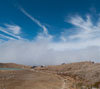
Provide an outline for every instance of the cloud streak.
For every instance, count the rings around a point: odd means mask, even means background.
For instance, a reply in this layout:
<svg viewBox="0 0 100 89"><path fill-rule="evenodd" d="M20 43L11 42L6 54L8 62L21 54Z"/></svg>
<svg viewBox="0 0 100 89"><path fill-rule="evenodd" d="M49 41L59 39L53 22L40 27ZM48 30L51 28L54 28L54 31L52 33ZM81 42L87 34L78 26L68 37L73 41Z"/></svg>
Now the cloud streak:
<svg viewBox="0 0 100 89"><path fill-rule="evenodd" d="M85 16L87 17L85 21L82 17L78 16L74 17L75 18L72 17L70 21L70 23L74 25L75 26L75 30L76 28L78 32L75 34L71 36L69 36L69 39L74 39L85 40L86 41L87 40L100 39L100 35L99 37L100 33L100 21L98 20L94 25L92 21L91 22L91 17L89 15ZM99 18L100 20L100 17Z"/></svg>
<svg viewBox="0 0 100 89"><path fill-rule="evenodd" d="M5 38L9 40L16 40L14 38L1 34L0 33L0 38L5 39Z"/></svg>
<svg viewBox="0 0 100 89"><path fill-rule="evenodd" d="M42 28L45 35L48 35L48 31L45 25L43 25L40 21L36 19L27 12L22 8L19 9L29 18L38 25L38 26Z"/></svg>
<svg viewBox="0 0 100 89"><path fill-rule="evenodd" d="M6 28L11 32L17 35L19 35L21 31L21 27L17 25L15 25L5 24Z"/></svg>
<svg viewBox="0 0 100 89"><path fill-rule="evenodd" d="M21 28L20 27L16 25L12 25L6 24L5 26L7 27L0 27L0 31L6 34L4 35L6 36L2 35L1 34L2 37L7 38L10 40L13 39L20 39L21 40L22 39L20 35L19 36Z"/></svg>

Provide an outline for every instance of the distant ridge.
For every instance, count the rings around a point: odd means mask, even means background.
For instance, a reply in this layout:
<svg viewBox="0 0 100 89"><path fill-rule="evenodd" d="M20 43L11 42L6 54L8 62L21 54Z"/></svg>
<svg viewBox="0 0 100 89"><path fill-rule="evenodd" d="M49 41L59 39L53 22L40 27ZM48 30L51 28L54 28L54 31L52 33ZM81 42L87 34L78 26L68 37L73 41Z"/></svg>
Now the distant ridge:
<svg viewBox="0 0 100 89"><path fill-rule="evenodd" d="M22 64L10 63L0 63L0 68L21 68L24 69L22 68L28 69L26 68L31 68L31 66L21 65Z"/></svg>

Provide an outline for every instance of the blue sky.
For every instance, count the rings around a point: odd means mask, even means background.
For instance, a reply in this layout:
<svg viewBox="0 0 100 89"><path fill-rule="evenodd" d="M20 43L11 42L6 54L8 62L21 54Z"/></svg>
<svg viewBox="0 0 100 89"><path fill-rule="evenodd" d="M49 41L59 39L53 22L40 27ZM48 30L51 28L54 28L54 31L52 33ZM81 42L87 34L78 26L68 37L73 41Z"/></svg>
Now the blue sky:
<svg viewBox="0 0 100 89"><path fill-rule="evenodd" d="M98 0L0 0L0 62L13 62L31 65L33 64L35 65L46 64L44 65L51 64L59 64L63 62L89 61L92 60L98 62L99 62L100 56L99 54L100 50L100 20L100 1ZM24 53L24 55L21 54Z"/></svg>
<svg viewBox="0 0 100 89"><path fill-rule="evenodd" d="M0 12L1 10L0 19L0 25L3 26L5 25L3 24L8 24L13 25L13 24L17 25L21 27L21 32L24 33L20 35L23 37L23 38L32 40L38 33L42 31L42 28L41 28L35 23L30 20L32 19L30 19L21 12L20 7L21 7L26 11L32 16L41 22L41 24L45 25L48 29L48 32L53 35L57 36L61 35L61 32L65 31L66 28L71 28L73 25L70 24L65 22L65 19L69 19L71 15L72 16L77 14L83 16L84 16L89 13L89 14L94 13L94 15L99 12L100 12L99 5L100 1L98 0L85 0L87 1L81 0L74 0L76 1L70 0L41 0L43 1L39 0L1 0L0 3Z"/></svg>

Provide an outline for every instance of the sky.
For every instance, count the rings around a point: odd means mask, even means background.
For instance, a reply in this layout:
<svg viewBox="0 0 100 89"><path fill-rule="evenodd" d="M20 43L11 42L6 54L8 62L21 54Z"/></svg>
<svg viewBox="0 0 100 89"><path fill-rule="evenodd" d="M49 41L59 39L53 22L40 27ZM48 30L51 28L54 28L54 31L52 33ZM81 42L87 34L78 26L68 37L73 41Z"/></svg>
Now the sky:
<svg viewBox="0 0 100 89"><path fill-rule="evenodd" d="M67 63L83 61L91 61L100 62L100 0L0 0L0 62L10 62L29 65L57 65L63 63Z"/></svg>

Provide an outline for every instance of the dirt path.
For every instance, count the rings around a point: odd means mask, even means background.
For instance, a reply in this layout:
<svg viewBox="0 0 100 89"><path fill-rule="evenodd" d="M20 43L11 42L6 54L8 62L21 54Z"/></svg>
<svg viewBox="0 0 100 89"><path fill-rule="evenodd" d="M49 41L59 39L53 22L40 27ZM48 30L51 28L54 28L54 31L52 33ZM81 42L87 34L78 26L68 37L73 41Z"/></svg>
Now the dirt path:
<svg viewBox="0 0 100 89"><path fill-rule="evenodd" d="M63 79L62 83L63 82L62 88L61 86L61 89L65 89L65 87L66 83L64 79Z"/></svg>
<svg viewBox="0 0 100 89"><path fill-rule="evenodd" d="M56 74L55 76L59 76L62 80L62 85L60 89L69 89L67 85L66 84L68 80L66 79L65 79L59 75ZM35 70L31 70L33 71L42 73L53 74L53 73L41 71Z"/></svg>

